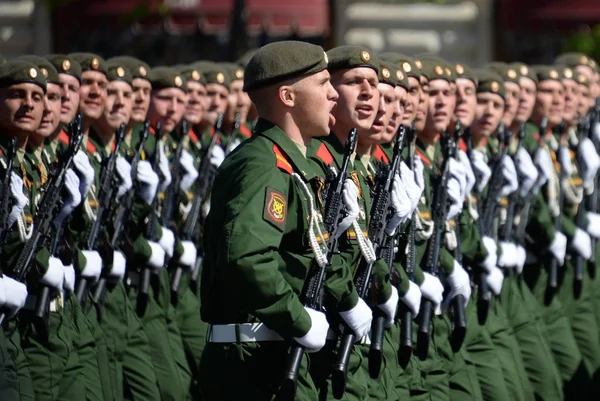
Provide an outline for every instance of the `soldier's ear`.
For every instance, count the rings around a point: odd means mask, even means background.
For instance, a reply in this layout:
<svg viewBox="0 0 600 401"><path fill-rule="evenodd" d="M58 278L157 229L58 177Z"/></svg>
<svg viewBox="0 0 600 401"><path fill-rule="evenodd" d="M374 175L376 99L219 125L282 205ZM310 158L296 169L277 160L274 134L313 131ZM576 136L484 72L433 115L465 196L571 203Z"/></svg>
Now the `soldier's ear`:
<svg viewBox="0 0 600 401"><path fill-rule="evenodd" d="M280 87L279 86L278 95L279 99L285 106L290 107L294 107L295 103L295 94L292 86L285 85Z"/></svg>

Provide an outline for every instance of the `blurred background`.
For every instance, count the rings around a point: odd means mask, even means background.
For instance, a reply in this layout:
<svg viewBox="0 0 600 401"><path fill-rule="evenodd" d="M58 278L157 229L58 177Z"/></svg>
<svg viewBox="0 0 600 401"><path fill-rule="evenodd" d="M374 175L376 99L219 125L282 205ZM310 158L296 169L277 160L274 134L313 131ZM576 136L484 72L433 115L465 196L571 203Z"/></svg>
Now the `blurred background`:
<svg viewBox="0 0 600 401"><path fill-rule="evenodd" d="M513 61L520 60L531 64L551 62L558 53L568 50L583 51L600 60L600 0L183 0L0 0L0 52L7 57L30 53L39 54L91 51L106 57L127 54L142 58L152 65L184 63L202 59L221 61L235 60L247 50L278 40L299 39L319 44L327 49L342 44L362 44L377 52L396 51L410 55L425 52L437 54L453 62L461 62L475 67L494 60Z"/></svg>

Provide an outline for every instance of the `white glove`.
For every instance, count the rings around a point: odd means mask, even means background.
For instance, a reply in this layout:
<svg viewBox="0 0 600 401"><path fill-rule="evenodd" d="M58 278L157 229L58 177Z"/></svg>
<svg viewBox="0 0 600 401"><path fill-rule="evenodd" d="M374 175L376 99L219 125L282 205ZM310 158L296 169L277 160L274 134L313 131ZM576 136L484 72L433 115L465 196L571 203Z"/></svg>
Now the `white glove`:
<svg viewBox="0 0 600 401"><path fill-rule="evenodd" d="M228 153L232 152L234 150L238 147L241 143L240 139L236 138L235 138L228 143L227 148Z"/></svg>
<svg viewBox="0 0 600 401"><path fill-rule="evenodd" d="M498 262L497 253L497 243L491 237L485 236L482 239L483 244L486 249L488 253L486 259L482 262L481 267L488 273L495 268Z"/></svg>
<svg viewBox="0 0 600 401"><path fill-rule="evenodd" d="M72 264L64 266L64 274L63 289L70 292L74 292L75 286L75 272L74 268Z"/></svg>
<svg viewBox="0 0 600 401"><path fill-rule="evenodd" d="M385 327L388 328L392 326L394 322L396 314L399 298L398 292L396 288L392 286L392 293L389 299L384 303L376 306L385 314L386 319L385 323Z"/></svg>
<svg viewBox="0 0 600 401"><path fill-rule="evenodd" d="M144 160L140 160L137 165L136 172L136 179L140 182L139 191L139 195L146 203L150 205L153 201L156 195L157 190L159 181L158 175L154 172L150 163Z"/></svg>
<svg viewBox="0 0 600 401"><path fill-rule="evenodd" d="M575 234L571 242L570 246L572 250L573 250L582 257L587 260L591 259L592 253L591 238L586 232L579 228L576 228Z"/></svg>
<svg viewBox="0 0 600 401"><path fill-rule="evenodd" d="M82 253L86 261L85 265L81 273L81 276L95 281L99 278L102 271L103 262L100 254L96 251L87 250L83 250Z"/></svg>
<svg viewBox="0 0 600 401"><path fill-rule="evenodd" d="M460 191L460 195L463 201L466 196L467 180L467 174L463 164L459 161L453 158L448 160L450 177L456 179L459 185Z"/></svg>
<svg viewBox="0 0 600 401"><path fill-rule="evenodd" d="M184 172L182 178L180 182L180 189L186 193L191 187L196 180L199 174L197 170L194 165L194 158L190 153L185 150L183 150L180 161L182 168Z"/></svg>
<svg viewBox="0 0 600 401"><path fill-rule="evenodd" d="M538 178L539 173L532 160L528 152L523 148L519 148L515 156L515 163L521 180L519 188L519 192L522 197L525 197L532 189L534 184Z"/></svg>
<svg viewBox="0 0 600 401"><path fill-rule="evenodd" d="M214 146L211 150L210 157L210 164L218 168L221 164L223 161L225 157L225 153L221 146Z"/></svg>
<svg viewBox="0 0 600 401"><path fill-rule="evenodd" d="M21 177L12 170L11 175L10 184L11 196L13 203L10 214L9 214L7 223L9 228L12 226L17 219L23 212L25 208L29 203L28 197L23 193L23 181Z"/></svg>
<svg viewBox="0 0 600 401"><path fill-rule="evenodd" d="M132 186L131 171L131 166L124 157L118 156L116 162L116 172L119 177L120 181L117 191L116 199L120 199Z"/></svg>
<svg viewBox="0 0 600 401"><path fill-rule="evenodd" d="M448 197L450 201L450 206L449 211L447 215L447 220L450 220L457 216L462 210L463 206L463 199L459 182L453 177L448 180L447 185L447 191Z"/></svg>
<svg viewBox="0 0 600 401"><path fill-rule="evenodd" d="M450 303L456 296L461 295L465 298L465 306L468 304L471 293L471 289L469 275L457 261L454 261L454 268L452 272L447 277L447 282L450 288L450 291L447 297L444 301L444 311L448 307Z"/></svg>
<svg viewBox="0 0 600 401"><path fill-rule="evenodd" d="M549 152L546 148L538 148L535 154L534 159L535 164L538 168L541 175L539 183L537 188L533 189L537 191L550 179L554 176L555 172L553 164Z"/></svg>
<svg viewBox="0 0 600 401"><path fill-rule="evenodd" d="M26 299L28 294L26 285L11 278L5 275L2 279L4 290L5 296L5 300L2 306L10 312L8 314L11 318L15 316L18 312L25 304Z"/></svg>
<svg viewBox="0 0 600 401"><path fill-rule="evenodd" d="M472 166L477 179L476 187L478 192L481 192L486 186L491 176L491 170L487 163L485 155L481 152L476 150L472 150L471 156Z"/></svg>
<svg viewBox="0 0 600 401"><path fill-rule="evenodd" d="M469 194L472 190L474 186L476 181L474 172L471 166L471 164L467 155L465 152L459 149L457 153L457 157L464 169L466 174L466 185L465 194Z"/></svg>
<svg viewBox="0 0 600 401"><path fill-rule="evenodd" d="M589 188L592 184L597 172L600 167L600 157L597 152L595 147L589 138L585 138L579 143L578 152L578 159L582 167L581 175L584 183L584 187Z"/></svg>
<svg viewBox="0 0 600 401"><path fill-rule="evenodd" d="M510 242L500 242L501 255L498 259L498 266L507 268L511 268L516 266L518 262L517 255L517 250L515 244Z"/></svg>
<svg viewBox="0 0 600 401"><path fill-rule="evenodd" d="M504 155L502 162L502 175L505 182L501 190L500 196L505 197L511 194L516 191L519 187L518 178L516 168L512 160L508 155Z"/></svg>
<svg viewBox="0 0 600 401"><path fill-rule="evenodd" d="M406 221L411 212L412 203L400 178L396 173L392 186L391 201L394 209L394 213L389 220L385 230L387 235L393 235L399 225Z"/></svg>
<svg viewBox="0 0 600 401"><path fill-rule="evenodd" d="M302 337L295 337L295 341L297 342L305 348L305 352L309 353L313 353L318 351L326 344L327 334L329 327L325 314L310 308L304 308L311 318L311 327L308 332Z"/></svg>
<svg viewBox="0 0 600 401"><path fill-rule="evenodd" d="M561 175L564 177L571 177L573 170L571 162L570 151L566 146L561 145L558 150L557 155L559 161L561 166Z"/></svg>
<svg viewBox="0 0 600 401"><path fill-rule="evenodd" d="M421 159L418 155L414 155L414 172L415 180L421 191L425 191L424 172L424 167L423 163Z"/></svg>
<svg viewBox="0 0 600 401"><path fill-rule="evenodd" d="M124 278L126 269L126 260L123 254L119 251L114 250L113 253L113 261L112 268L109 274L112 279L120 280Z"/></svg>
<svg viewBox="0 0 600 401"><path fill-rule="evenodd" d="M78 175L80 180L80 185L79 189L82 197L86 196L94 181L95 175L95 170L91 165L88 156L80 149L75 155L73 160L73 164Z"/></svg>
<svg viewBox="0 0 600 401"><path fill-rule="evenodd" d="M411 310L413 317L417 316L420 310L421 298L422 296L421 291L417 285L411 281L409 281L409 288L406 294L399 299Z"/></svg>
<svg viewBox="0 0 600 401"><path fill-rule="evenodd" d="M194 268L197 256L197 250L194 244L190 241L182 241L182 245L184 250L183 253L177 262L186 267L191 271Z"/></svg>
<svg viewBox="0 0 600 401"><path fill-rule="evenodd" d="M517 257L517 263L515 267L516 271L517 274L521 274L523 270L525 264L526 258L526 252L525 248L519 245L516 245Z"/></svg>
<svg viewBox="0 0 600 401"><path fill-rule="evenodd" d="M159 142L155 145L159 147L159 170L162 176L162 180L160 182L160 192L165 192L171 182L172 178L171 174L169 161L164 150L163 143L159 141Z"/></svg>
<svg viewBox="0 0 600 401"><path fill-rule="evenodd" d="M357 305L348 311L340 312L340 315L344 321L350 328L354 332L357 339L361 339L368 334L372 323L372 311L362 298L359 298Z"/></svg>
<svg viewBox="0 0 600 401"><path fill-rule="evenodd" d="M593 127L593 134L595 140L600 141L600 121L599 123L595 123Z"/></svg>
<svg viewBox="0 0 600 401"><path fill-rule="evenodd" d="M490 289L496 296L500 295L502 288L504 277L504 275L501 269L495 266L486 276L486 281Z"/></svg>
<svg viewBox="0 0 600 401"><path fill-rule="evenodd" d="M553 240L551 244L549 245L548 250L557 260L559 265L563 266L566 254L567 240L566 236L562 233L557 231Z"/></svg>
<svg viewBox="0 0 600 401"><path fill-rule="evenodd" d="M149 259L147 263L150 267L156 271L164 267L165 259L165 252L161 245L157 243L152 241L148 241L151 250L151 254Z"/></svg>
<svg viewBox="0 0 600 401"><path fill-rule="evenodd" d="M161 237L158 242L165 252L168 258L172 258L174 251L175 239L174 234L171 230L163 226L161 226L162 232Z"/></svg>
<svg viewBox="0 0 600 401"><path fill-rule="evenodd" d="M63 222L81 202L80 181L77 175L72 169L66 170L65 179L63 190L62 208L54 220L55 226L60 226Z"/></svg>
<svg viewBox="0 0 600 401"><path fill-rule="evenodd" d="M588 234L595 238L600 238L600 214L595 213L591 212L587 212L586 215L588 220L588 224L587 225L586 230Z"/></svg>
<svg viewBox="0 0 600 401"><path fill-rule="evenodd" d="M347 214L337 226L334 235L337 239L346 232L346 231L359 216L359 212L358 195L359 191L354 182L350 179L346 179L342 191L342 199L344 206L344 208Z"/></svg>
<svg viewBox="0 0 600 401"><path fill-rule="evenodd" d="M433 304L436 315L441 314L441 310L440 306L443 299L444 288L440 280L436 277L424 271L424 279L422 283L419 288L423 297L432 302Z"/></svg>
<svg viewBox="0 0 600 401"><path fill-rule="evenodd" d="M60 259L51 256L49 259L49 263L48 268L46 272L40 280L40 283L53 288L60 290L62 289L64 278L64 266Z"/></svg>
<svg viewBox="0 0 600 401"><path fill-rule="evenodd" d="M409 214L412 215L412 213L417 207L423 191L415 180L414 174L404 162L401 162L400 168L401 180L403 184L409 198L411 202L411 210Z"/></svg>

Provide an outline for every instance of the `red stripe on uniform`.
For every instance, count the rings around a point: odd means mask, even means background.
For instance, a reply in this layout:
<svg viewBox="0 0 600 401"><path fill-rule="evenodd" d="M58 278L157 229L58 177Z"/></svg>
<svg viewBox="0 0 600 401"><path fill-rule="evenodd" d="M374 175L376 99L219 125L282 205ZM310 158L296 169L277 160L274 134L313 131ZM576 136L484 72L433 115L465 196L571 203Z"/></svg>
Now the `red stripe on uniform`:
<svg viewBox="0 0 600 401"><path fill-rule="evenodd" d="M61 128L61 132L59 133L58 140L62 142L67 145L69 145L70 139L68 135L63 128L62 130Z"/></svg>
<svg viewBox="0 0 600 401"><path fill-rule="evenodd" d="M191 141L196 144L197 142L198 144L199 139L195 132L191 129L189 129L188 133L188 137L189 135Z"/></svg>
<svg viewBox="0 0 600 401"><path fill-rule="evenodd" d="M240 134L246 138L250 138L252 135L252 133L248 127L244 125L241 125L239 131Z"/></svg>
<svg viewBox="0 0 600 401"><path fill-rule="evenodd" d="M334 160L333 157L330 152L327 148L325 144L322 143L316 153L316 156L321 160L328 166L332 164Z"/></svg>
<svg viewBox="0 0 600 401"><path fill-rule="evenodd" d="M385 153L381 148L378 144L373 154L374 157L378 160L386 163L389 164L389 159Z"/></svg>
<svg viewBox="0 0 600 401"><path fill-rule="evenodd" d="M276 165L277 167L291 175L292 175L293 171L293 169L291 165L286 158L281 150L278 145L274 144L273 147L273 151L275 155L276 159Z"/></svg>
<svg viewBox="0 0 600 401"><path fill-rule="evenodd" d="M431 163L427 157L418 149L416 149L416 152L417 154L423 162L424 163L428 166L431 167L432 164Z"/></svg>

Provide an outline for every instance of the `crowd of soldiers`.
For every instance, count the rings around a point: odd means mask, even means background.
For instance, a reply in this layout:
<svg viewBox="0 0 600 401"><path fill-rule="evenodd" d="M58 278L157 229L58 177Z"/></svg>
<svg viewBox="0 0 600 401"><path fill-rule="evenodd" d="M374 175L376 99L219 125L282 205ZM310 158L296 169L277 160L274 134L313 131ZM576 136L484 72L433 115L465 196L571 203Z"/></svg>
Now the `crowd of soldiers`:
<svg viewBox="0 0 600 401"><path fill-rule="evenodd" d="M21 57L0 62L0 400L392 400L597 400L600 396L600 278L597 271L600 229L598 186L600 182L600 69L593 59L577 52L560 55L552 66L494 62L477 70L430 55L377 54L361 46L339 46L328 51L305 42L281 41L250 52L235 63L198 62L187 65L153 67L130 56L106 59L91 53Z"/></svg>

